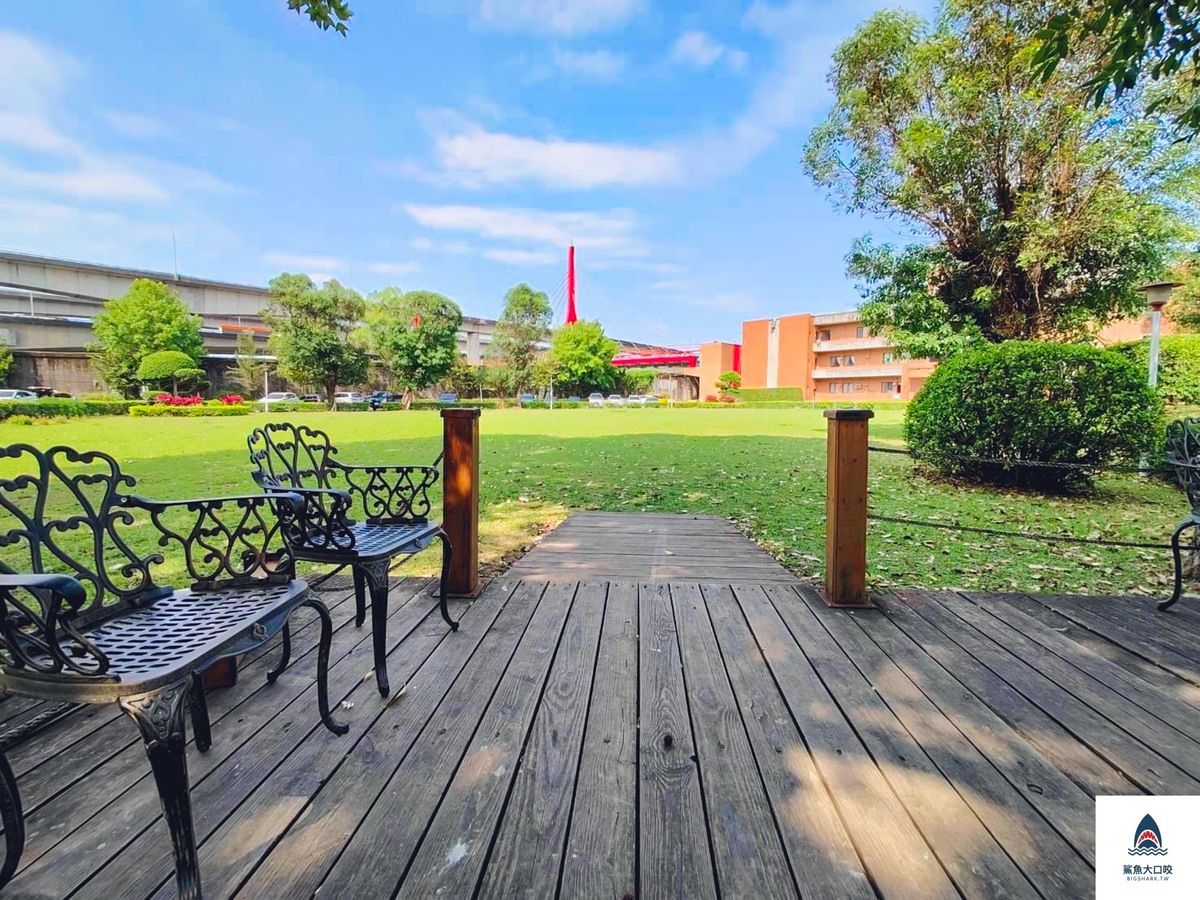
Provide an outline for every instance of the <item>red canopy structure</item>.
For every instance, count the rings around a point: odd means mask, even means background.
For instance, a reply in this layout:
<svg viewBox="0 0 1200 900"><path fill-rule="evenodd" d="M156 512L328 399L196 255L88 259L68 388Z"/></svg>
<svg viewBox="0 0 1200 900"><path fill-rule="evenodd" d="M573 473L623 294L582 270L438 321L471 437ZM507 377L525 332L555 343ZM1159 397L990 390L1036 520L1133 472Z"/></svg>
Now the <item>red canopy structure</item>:
<svg viewBox="0 0 1200 900"><path fill-rule="evenodd" d="M645 366L663 366L694 367L698 366L698 355L693 353L663 353L656 355L635 356L625 355L616 356L612 361L612 365L620 367Z"/></svg>

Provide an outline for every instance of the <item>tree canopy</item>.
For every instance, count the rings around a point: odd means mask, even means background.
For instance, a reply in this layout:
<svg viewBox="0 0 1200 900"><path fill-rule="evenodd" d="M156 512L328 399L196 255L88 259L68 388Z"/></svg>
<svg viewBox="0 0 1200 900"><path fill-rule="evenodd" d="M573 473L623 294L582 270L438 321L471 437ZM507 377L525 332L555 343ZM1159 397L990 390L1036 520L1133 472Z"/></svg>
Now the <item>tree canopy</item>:
<svg viewBox="0 0 1200 900"><path fill-rule="evenodd" d="M87 347L93 355L93 363L99 375L109 387L127 397L137 397L141 384L138 371L143 359L155 351L174 350L187 355L195 363L204 357L205 350L200 331L201 318L192 313L173 290L163 283L147 279L136 279L125 294L106 303L103 312L97 316L93 324L94 342Z"/></svg>
<svg viewBox="0 0 1200 900"><path fill-rule="evenodd" d="M277 358L279 372L286 378L301 385L322 387L331 404L338 385L355 386L365 381L369 368L369 358L364 350L349 340L350 334L362 319L366 309L362 296L332 279L318 288L307 275L283 273L270 281L271 301L261 314L273 330L267 346Z"/></svg>
<svg viewBox="0 0 1200 900"><path fill-rule="evenodd" d="M1123 110L1090 107L1086 100L1087 62L1075 59L1044 82L1031 62L1045 16L1039 3L990 0L952 0L932 25L917 15L893 11L874 14L836 51L830 76L836 103L824 122L812 132L804 157L809 174L841 205L853 211L896 220L914 239L900 248L860 240L850 255L848 268L864 293L863 320L872 331L889 330L905 353L941 357L972 341L1075 336L1143 306L1135 286L1161 273L1167 258L1189 232L1178 201L1190 193L1198 171L1191 148L1165 140L1162 123Z"/></svg>
<svg viewBox="0 0 1200 900"><path fill-rule="evenodd" d="M4 342L0 340L0 384L4 384L11 372L14 364L13 356L10 347Z"/></svg>
<svg viewBox="0 0 1200 900"><path fill-rule="evenodd" d="M459 359L457 337L463 321L461 309L454 301L438 293L420 290L403 292L397 288L390 287L373 294L366 310L366 339L398 384L408 393L419 391L439 382L451 373Z"/></svg>
<svg viewBox="0 0 1200 900"><path fill-rule="evenodd" d="M619 373L611 361L618 348L617 342L607 337L598 321L579 320L575 323L566 325L554 332L551 341L551 352L557 362L557 374L554 381L582 393L591 390L609 390L617 383Z"/></svg>
<svg viewBox="0 0 1200 900"><path fill-rule="evenodd" d="M288 9L295 11L299 14L307 15L313 24L323 31L332 29L344 36L348 33L348 23L353 14L345 0L288 0Z"/></svg>
<svg viewBox="0 0 1200 900"><path fill-rule="evenodd" d="M1117 98L1149 81L1159 83L1150 100L1148 112L1175 111L1179 124L1192 136L1200 129L1200 0L1073 0L1059 5L1040 33L1034 61L1042 77L1051 78L1060 66L1077 54L1082 46L1099 44L1092 73L1084 84L1096 106L1103 104L1110 95Z"/></svg>
<svg viewBox="0 0 1200 900"><path fill-rule="evenodd" d="M532 383L534 368L540 353L538 346L548 332L552 316L552 310L547 294L534 289L524 282L510 289L506 294L504 308L496 326L493 341L489 349L492 355L511 370L515 389L518 394Z"/></svg>

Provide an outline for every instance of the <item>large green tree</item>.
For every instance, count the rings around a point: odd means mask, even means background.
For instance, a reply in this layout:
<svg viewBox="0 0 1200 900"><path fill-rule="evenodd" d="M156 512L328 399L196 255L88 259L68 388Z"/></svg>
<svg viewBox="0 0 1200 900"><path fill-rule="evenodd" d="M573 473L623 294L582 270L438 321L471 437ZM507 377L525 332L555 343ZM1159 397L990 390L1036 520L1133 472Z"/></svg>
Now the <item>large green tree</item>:
<svg viewBox="0 0 1200 900"><path fill-rule="evenodd" d="M390 287L373 294L366 311L366 336L369 344L406 394L406 402L410 401L413 392L422 390L439 382L452 372L459 359L458 335L463 319L461 309L453 300L435 292L419 290L404 292L397 288Z"/></svg>
<svg viewBox="0 0 1200 900"><path fill-rule="evenodd" d="M278 370L286 378L301 385L321 387L331 405L338 386L357 386L367 378L370 358L365 351L350 340L350 335L358 326L364 316L365 302L358 293L332 280L318 288L307 275L283 273L270 281L271 301L261 314L272 329L268 347L278 360Z"/></svg>
<svg viewBox="0 0 1200 900"><path fill-rule="evenodd" d="M173 290L163 283L147 279L136 279L125 294L106 303L103 312L96 317L93 323L94 342L88 345L96 370L108 387L127 397L137 397L142 383L137 372L143 359L155 351L173 350L182 352L198 363L206 354L200 331L201 319L192 313Z"/></svg>
<svg viewBox="0 0 1200 900"><path fill-rule="evenodd" d="M580 392L610 390L618 383L619 373L611 361L619 348L617 342L607 337L599 322L582 320L559 328L552 336L550 350L556 361L555 383Z"/></svg>
<svg viewBox="0 0 1200 900"><path fill-rule="evenodd" d="M4 342L0 340L0 385L5 384L8 377L10 375L14 365L14 359L10 347Z"/></svg>
<svg viewBox="0 0 1200 900"><path fill-rule="evenodd" d="M546 337L552 318L552 310L547 294L534 289L524 282L510 289L505 296L504 308L496 326L490 353L511 371L515 389L518 394L532 384L533 369L540 353L538 345Z"/></svg>
<svg viewBox="0 0 1200 900"><path fill-rule="evenodd" d="M348 33L348 23L353 14L345 0L287 0L288 9L307 16L319 28L324 31L332 29L344 36Z"/></svg>
<svg viewBox="0 0 1200 900"><path fill-rule="evenodd" d="M1140 116L1136 106L1094 109L1087 101L1087 60L1073 60L1044 82L1031 62L1045 10L1041 3L951 0L932 23L902 11L872 15L835 53L830 79L836 100L831 113L811 134L804 159L809 173L839 204L853 211L895 220L914 240L901 249L860 240L850 255L849 270L864 290L863 322L874 331L889 329L905 352L940 357L976 340L1077 337L1113 318L1142 308L1136 285L1161 272L1168 257L1187 233L1177 200L1190 193L1198 169L1191 148L1166 141L1161 123Z"/></svg>
<svg viewBox="0 0 1200 900"><path fill-rule="evenodd" d="M234 363L228 374L228 379L242 390L246 396L251 396L264 387L264 374L267 368L265 363L259 360L259 350L252 334L248 332L242 332L237 337Z"/></svg>

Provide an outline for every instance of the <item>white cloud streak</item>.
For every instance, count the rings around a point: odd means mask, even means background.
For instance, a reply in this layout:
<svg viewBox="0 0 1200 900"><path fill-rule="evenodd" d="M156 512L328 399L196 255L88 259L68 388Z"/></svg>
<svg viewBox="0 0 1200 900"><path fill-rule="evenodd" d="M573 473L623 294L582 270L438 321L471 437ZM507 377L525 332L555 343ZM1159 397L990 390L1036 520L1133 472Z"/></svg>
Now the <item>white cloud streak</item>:
<svg viewBox="0 0 1200 900"><path fill-rule="evenodd" d="M482 256L487 259L515 266L546 266L561 262L561 256L550 251L497 248L483 250Z"/></svg>
<svg viewBox="0 0 1200 900"><path fill-rule="evenodd" d="M626 56L605 49L590 51L577 51L555 48L551 57L554 64L564 74L598 82L615 80L622 72L626 63Z"/></svg>
<svg viewBox="0 0 1200 900"><path fill-rule="evenodd" d="M670 56L671 62L703 70L721 61L730 69L738 72L744 68L748 60L748 55L742 50L730 47L716 40L703 31L691 30L680 35L673 46Z"/></svg>
<svg viewBox="0 0 1200 900"><path fill-rule="evenodd" d="M612 29L627 22L640 8L642 0L480 0L476 19L484 26L504 31L559 35L573 37Z"/></svg>

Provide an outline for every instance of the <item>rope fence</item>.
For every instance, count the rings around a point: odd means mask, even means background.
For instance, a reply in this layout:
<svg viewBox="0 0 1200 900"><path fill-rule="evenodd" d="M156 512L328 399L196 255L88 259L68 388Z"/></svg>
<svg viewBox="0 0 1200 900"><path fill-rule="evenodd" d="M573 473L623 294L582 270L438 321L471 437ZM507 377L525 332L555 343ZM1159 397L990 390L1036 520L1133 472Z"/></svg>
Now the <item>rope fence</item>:
<svg viewBox="0 0 1200 900"><path fill-rule="evenodd" d="M1020 468L1025 467L1097 472L1101 471L1128 474L1156 474L1162 470L1156 468L1129 464L1107 464L1074 462L982 457L946 452L935 455L939 459ZM868 451L883 454L900 455L915 459L934 458L906 448L887 447L876 445L868 445Z"/></svg>

